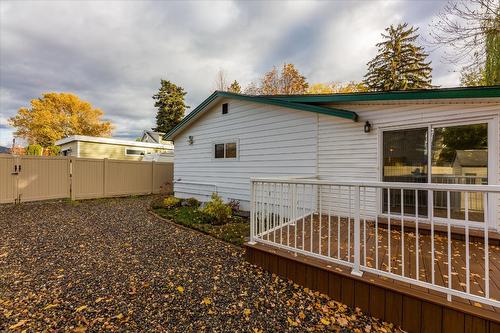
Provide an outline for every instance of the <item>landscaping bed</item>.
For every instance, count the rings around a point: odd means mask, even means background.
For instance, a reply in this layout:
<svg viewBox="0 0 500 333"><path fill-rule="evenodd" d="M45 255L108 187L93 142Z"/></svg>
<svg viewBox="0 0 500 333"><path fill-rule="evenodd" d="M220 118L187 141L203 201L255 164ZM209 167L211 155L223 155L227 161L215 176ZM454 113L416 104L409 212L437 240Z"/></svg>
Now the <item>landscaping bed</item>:
<svg viewBox="0 0 500 333"><path fill-rule="evenodd" d="M153 211L160 216L176 223L199 231L232 244L240 246L248 239L250 232L250 228L249 219L243 216L239 209L239 205L236 201L231 204L225 204L217 201L216 212L223 211L228 214L222 218L217 217L217 213L212 215L206 212L206 207L201 207L201 203L194 199L182 199L171 197L167 197L155 201L152 205ZM164 204L169 200L177 203L173 204Z"/></svg>

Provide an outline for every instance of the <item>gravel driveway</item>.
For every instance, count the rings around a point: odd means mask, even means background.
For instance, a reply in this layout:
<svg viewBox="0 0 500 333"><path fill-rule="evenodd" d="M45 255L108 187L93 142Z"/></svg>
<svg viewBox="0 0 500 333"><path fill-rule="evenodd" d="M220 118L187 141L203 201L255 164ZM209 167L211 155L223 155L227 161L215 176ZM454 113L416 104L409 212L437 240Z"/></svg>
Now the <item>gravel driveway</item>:
<svg viewBox="0 0 500 333"><path fill-rule="evenodd" d="M55 331L147 331L180 332L202 331L217 332L268 332L328 330L350 332L356 327L362 332L392 330L390 325L383 324L326 298L278 278L246 263L243 257L243 250L193 231L184 229L151 215L148 210L152 197L96 200L77 203L61 202L30 203L0 206L0 330Z"/></svg>

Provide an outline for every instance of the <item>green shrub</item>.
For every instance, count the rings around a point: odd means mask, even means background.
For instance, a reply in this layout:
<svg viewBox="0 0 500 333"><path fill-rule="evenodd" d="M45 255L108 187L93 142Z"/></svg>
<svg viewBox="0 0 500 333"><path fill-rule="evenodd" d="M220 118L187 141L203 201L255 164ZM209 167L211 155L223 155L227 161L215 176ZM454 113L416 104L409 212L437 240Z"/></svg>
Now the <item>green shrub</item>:
<svg viewBox="0 0 500 333"><path fill-rule="evenodd" d="M211 201L206 203L205 207L203 207L202 212L208 215L213 218L213 225L219 225L224 224L230 221L232 210L230 206L224 203L222 199L214 192L211 197Z"/></svg>
<svg viewBox="0 0 500 333"><path fill-rule="evenodd" d="M61 148L58 146L49 146L45 149L47 150L47 155L50 156L55 156L59 155Z"/></svg>
<svg viewBox="0 0 500 333"><path fill-rule="evenodd" d="M189 198L185 200L185 202L186 206L195 208L199 208L201 203L200 202L200 201L195 198Z"/></svg>
<svg viewBox="0 0 500 333"><path fill-rule="evenodd" d="M167 208L174 208L180 206L181 202L181 199L177 198L173 196L168 196L170 197L165 198L163 202L164 206Z"/></svg>
<svg viewBox="0 0 500 333"><path fill-rule="evenodd" d="M26 149L26 155L42 156L43 149L41 145L35 144L30 144Z"/></svg>

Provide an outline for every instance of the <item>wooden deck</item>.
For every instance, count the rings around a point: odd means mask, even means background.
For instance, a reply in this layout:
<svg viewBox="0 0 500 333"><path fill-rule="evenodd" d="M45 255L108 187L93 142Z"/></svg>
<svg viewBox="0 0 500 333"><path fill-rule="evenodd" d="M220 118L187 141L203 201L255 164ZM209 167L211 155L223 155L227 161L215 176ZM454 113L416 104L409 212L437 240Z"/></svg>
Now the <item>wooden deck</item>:
<svg viewBox="0 0 500 333"><path fill-rule="evenodd" d="M431 234L423 224L419 227L418 248L419 267L417 273L417 239L415 229L407 223L402 234L399 219L392 221L390 233L386 221L381 220L376 230L374 221L361 222L361 264L371 268L375 268L412 278L419 277L420 281L432 282ZM313 219L306 217L293 224L278 228L264 235L263 240L330 257L353 262L353 221L335 216L321 216L315 215ZM483 318L490 318L500 323L500 308L474 302L455 296L448 302L445 295L439 292L407 283L373 274L365 273L360 280L381 283L386 287L392 285L394 290L404 289L411 294L420 295L421 299L430 298L436 301L470 310L473 314L477 309ZM470 262L470 292L479 296L485 296L485 282L484 241L479 232L471 232L471 240L469 244ZM466 275L466 246L463 236L456 237L454 233L451 238L451 281L453 289L465 291L467 286ZM445 228L440 227L435 229L434 240L435 253L434 264L434 276L435 284L447 287L449 275L448 270L448 236ZM494 234L489 246L490 297L496 300L500 299L500 248ZM310 257L270 246L264 245L258 249L291 258L301 258L307 262L313 262L318 267L350 275L351 268L330 261ZM366 247L362 246L366 237ZM376 248L378 238L378 251Z"/></svg>

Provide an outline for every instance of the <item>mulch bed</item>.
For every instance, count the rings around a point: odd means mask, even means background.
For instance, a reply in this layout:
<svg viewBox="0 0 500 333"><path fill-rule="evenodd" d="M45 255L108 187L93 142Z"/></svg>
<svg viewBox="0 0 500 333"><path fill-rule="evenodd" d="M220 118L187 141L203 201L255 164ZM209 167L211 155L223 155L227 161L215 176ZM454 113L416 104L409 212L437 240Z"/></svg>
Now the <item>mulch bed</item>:
<svg viewBox="0 0 500 333"><path fill-rule="evenodd" d="M80 203L50 202L0 206L0 331L73 331L77 332L114 331L206 332L236 332L332 331L345 332L396 331L391 325L382 323L323 296L283 280L245 262L242 249L199 233L162 220L148 213L152 197L84 201Z"/></svg>

